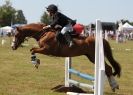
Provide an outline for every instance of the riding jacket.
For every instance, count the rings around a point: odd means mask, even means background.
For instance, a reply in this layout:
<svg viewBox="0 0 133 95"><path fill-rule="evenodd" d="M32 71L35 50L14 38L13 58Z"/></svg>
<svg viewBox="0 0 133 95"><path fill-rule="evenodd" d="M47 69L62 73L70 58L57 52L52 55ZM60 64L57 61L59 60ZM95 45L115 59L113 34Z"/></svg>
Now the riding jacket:
<svg viewBox="0 0 133 95"><path fill-rule="evenodd" d="M59 12L57 12L53 15L52 20L52 21L50 25L52 27L56 27L54 26L59 25L63 27L70 23L73 25L77 24L76 23L76 22L63 14Z"/></svg>

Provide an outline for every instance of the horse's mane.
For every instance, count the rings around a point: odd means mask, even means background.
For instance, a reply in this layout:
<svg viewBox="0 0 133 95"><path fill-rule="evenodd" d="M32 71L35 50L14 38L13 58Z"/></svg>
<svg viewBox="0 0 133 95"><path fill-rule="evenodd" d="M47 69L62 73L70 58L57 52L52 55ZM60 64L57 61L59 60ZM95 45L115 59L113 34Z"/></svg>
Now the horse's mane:
<svg viewBox="0 0 133 95"><path fill-rule="evenodd" d="M27 24L21 27L24 28L38 28L46 26L46 24L42 23L30 23L32 24Z"/></svg>
<svg viewBox="0 0 133 95"><path fill-rule="evenodd" d="M29 23L31 24L27 24L22 26L17 27L17 30L27 31L31 31L29 30L34 31L41 31L42 30L45 25L46 27L46 24L42 23Z"/></svg>
<svg viewBox="0 0 133 95"><path fill-rule="evenodd" d="M31 32L29 32L29 31L39 32L37 33L36 35L38 35L38 33L41 34L44 33L45 31L43 31L43 27L46 26L47 24L44 24L44 23L30 23L30 24L26 24L26 25L19 27L19 30L22 30L24 32L25 31L27 32L28 31L28 33L31 33ZM73 36L73 38L77 38L81 40L82 39L83 40L83 39L86 39L88 37L82 36L82 35L72 35ZM50 29L46 30L47 32L50 31L50 32L54 32L56 34L57 32L56 31L57 31L56 29L53 28L50 28ZM29 34L28 34L29 35Z"/></svg>

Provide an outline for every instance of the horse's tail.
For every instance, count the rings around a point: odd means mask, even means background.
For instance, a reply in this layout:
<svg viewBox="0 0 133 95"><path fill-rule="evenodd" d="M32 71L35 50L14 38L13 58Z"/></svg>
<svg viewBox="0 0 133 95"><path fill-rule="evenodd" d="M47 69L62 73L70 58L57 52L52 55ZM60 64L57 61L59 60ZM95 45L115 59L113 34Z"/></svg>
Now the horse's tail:
<svg viewBox="0 0 133 95"><path fill-rule="evenodd" d="M113 57L111 48L108 42L108 40L107 42L104 38L103 42L104 40L104 49L105 55L112 66L114 70L114 71L113 75L116 76L116 74L119 78L121 75L121 66L120 65Z"/></svg>

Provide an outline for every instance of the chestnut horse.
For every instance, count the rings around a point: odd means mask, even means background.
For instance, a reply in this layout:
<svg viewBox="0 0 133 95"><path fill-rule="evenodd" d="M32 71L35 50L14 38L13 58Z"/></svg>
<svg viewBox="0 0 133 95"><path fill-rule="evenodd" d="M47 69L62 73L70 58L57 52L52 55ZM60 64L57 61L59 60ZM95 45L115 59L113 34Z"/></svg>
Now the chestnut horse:
<svg viewBox="0 0 133 95"><path fill-rule="evenodd" d="M73 38L74 44L72 47L70 47L67 45L59 45L57 40L56 39L56 31L53 30L53 29L46 32L42 31L42 30L45 25L46 24L27 24L27 25L19 27L16 28L16 31L13 43L14 43L12 47L13 50L16 50L24 40L27 37L31 37L35 39L38 43L39 47L34 47L31 49L31 53L38 53L42 54L55 56L60 57L71 57L83 55L87 56L88 60L89 59L93 64L95 60L95 37L91 36L85 37L81 37ZM111 65L112 66L108 65L105 61L105 72L108 78L109 83L113 91L115 91L116 87L118 90L119 86L115 80L114 76L117 75L119 78L121 74L121 66L119 64L113 57L111 48L108 42L104 39L103 38L104 54L104 55L108 60ZM113 73L112 68L113 66L114 71Z"/></svg>

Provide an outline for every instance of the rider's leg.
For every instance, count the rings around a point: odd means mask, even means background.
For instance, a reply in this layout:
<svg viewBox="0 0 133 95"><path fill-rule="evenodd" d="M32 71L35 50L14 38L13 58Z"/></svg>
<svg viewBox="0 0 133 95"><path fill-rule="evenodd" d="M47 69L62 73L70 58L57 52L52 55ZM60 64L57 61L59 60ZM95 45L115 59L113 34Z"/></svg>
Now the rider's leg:
<svg viewBox="0 0 133 95"><path fill-rule="evenodd" d="M64 26L61 31L62 34L65 35L66 38L68 42L70 48L73 44L72 38L69 32L72 32L73 30L73 28L71 24L67 24L69 25Z"/></svg>

